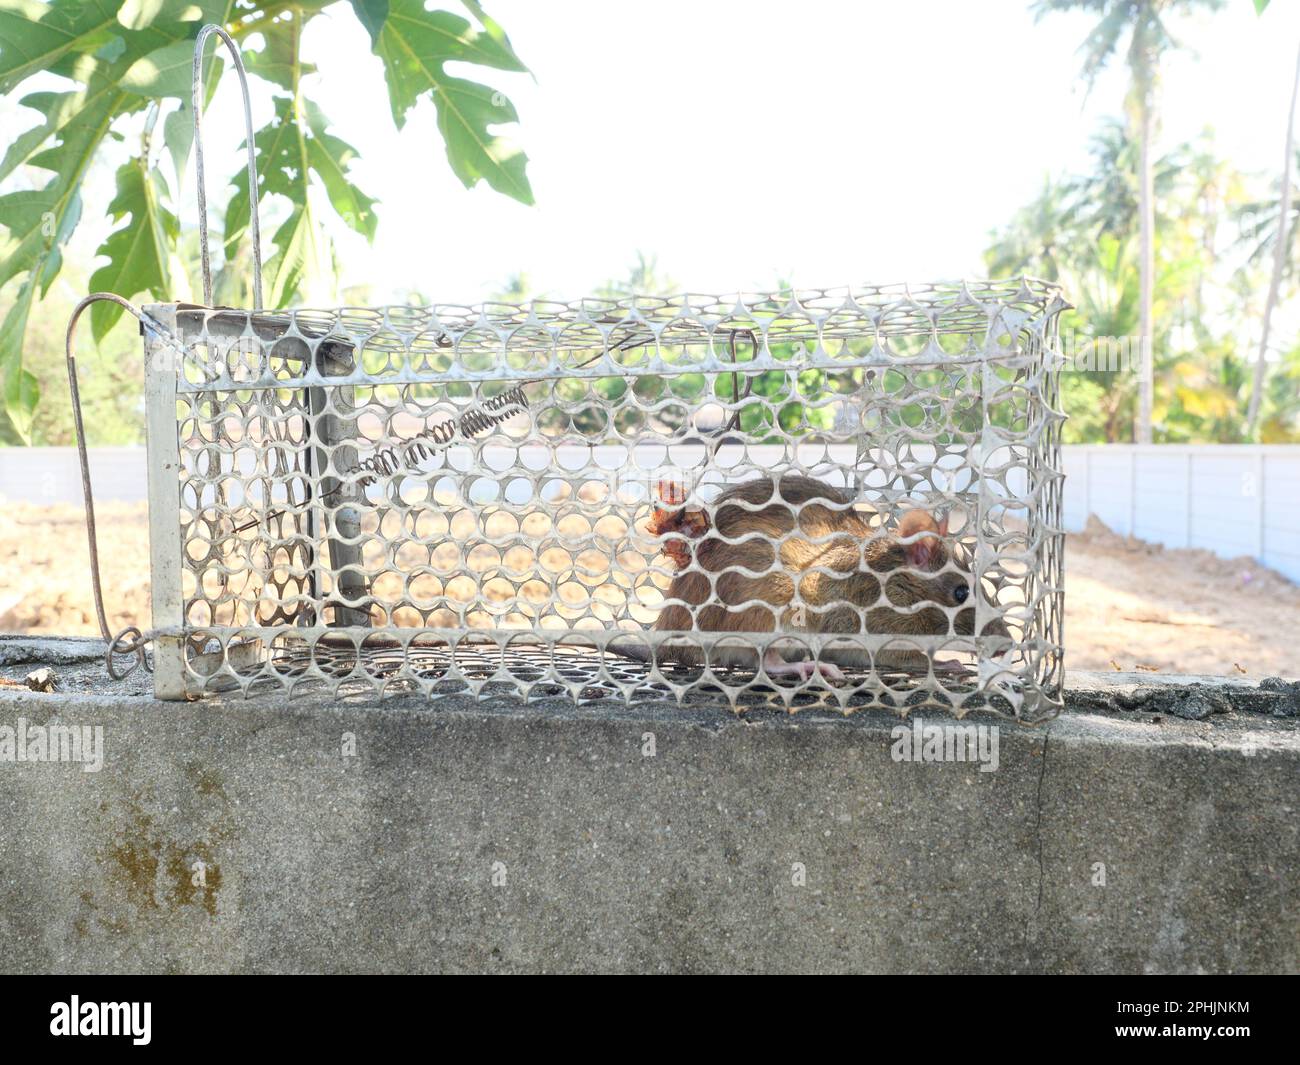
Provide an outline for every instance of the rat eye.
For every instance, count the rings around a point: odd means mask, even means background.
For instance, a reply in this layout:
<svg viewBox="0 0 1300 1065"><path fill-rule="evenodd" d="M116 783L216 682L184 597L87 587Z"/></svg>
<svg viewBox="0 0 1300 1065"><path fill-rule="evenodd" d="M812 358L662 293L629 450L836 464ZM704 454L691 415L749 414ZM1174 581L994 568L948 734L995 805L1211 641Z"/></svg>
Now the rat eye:
<svg viewBox="0 0 1300 1065"><path fill-rule="evenodd" d="M964 603L967 599L970 591L966 585L962 584L956 586L953 590L953 597L958 604Z"/></svg>

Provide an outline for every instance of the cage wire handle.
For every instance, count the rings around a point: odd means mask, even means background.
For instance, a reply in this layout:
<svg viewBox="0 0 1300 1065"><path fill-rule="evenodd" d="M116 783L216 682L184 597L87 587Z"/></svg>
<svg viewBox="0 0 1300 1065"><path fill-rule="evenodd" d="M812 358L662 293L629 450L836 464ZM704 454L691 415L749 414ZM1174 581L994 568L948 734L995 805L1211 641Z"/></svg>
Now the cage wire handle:
<svg viewBox="0 0 1300 1065"><path fill-rule="evenodd" d="M258 206L259 197L255 145L250 96L246 72L239 46L225 29L217 24L206 24L196 36L192 73L192 106L202 273L205 306L212 306L212 282L208 240L207 212L204 161L201 133L203 87L202 60L204 47L208 37L215 34L225 43L233 58L233 64L240 80L246 132L249 207L252 238L254 289L254 311L263 311L259 213Z"/></svg>
<svg viewBox="0 0 1300 1065"><path fill-rule="evenodd" d="M129 625L111 637L102 594L92 488L73 344L76 326L83 312L94 303L104 301L115 303L137 318L145 332L167 336L167 331L156 321L125 299L113 293L99 292L88 295L77 304L70 317L65 337L65 353L84 501L94 605L101 635L107 645L106 664L110 676L115 680L125 679L139 664L152 673L152 665L146 655L145 647L155 634L151 631L145 633L135 624ZM113 656L134 654L136 660L122 672L118 672Z"/></svg>
<svg viewBox="0 0 1300 1065"><path fill-rule="evenodd" d="M738 363L737 352L737 336L747 333L754 351L754 358L758 357L759 342L756 332L751 328L730 330L729 343L730 361L734 364ZM731 375L733 388L733 401L738 404L749 398L752 393L753 385L753 378L747 378L744 394L740 395L739 375L733 371ZM741 419L741 411L738 407L723 432L733 432L739 428Z"/></svg>

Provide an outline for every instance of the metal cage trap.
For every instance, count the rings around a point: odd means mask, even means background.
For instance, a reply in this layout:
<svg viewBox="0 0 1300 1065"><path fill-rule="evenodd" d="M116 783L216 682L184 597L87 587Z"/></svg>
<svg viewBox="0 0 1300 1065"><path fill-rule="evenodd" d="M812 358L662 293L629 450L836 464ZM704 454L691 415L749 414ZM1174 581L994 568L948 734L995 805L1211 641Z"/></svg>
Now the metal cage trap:
<svg viewBox="0 0 1300 1065"><path fill-rule="evenodd" d="M946 707L959 716L978 707L1037 721L1058 711L1062 678L1062 540L1056 321L1065 303L1056 285L1024 280L572 302L262 311L161 303L144 309L155 694L168 700L218 692L362 695L405 693L723 700L732 706Z"/></svg>

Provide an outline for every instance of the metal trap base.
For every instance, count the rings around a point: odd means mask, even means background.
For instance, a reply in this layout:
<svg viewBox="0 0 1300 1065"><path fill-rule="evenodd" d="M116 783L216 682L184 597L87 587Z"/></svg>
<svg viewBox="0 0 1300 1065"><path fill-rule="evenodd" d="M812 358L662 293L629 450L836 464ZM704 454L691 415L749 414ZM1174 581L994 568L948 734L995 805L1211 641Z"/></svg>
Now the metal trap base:
<svg viewBox="0 0 1300 1065"><path fill-rule="evenodd" d="M919 708L1008 710L997 696L986 699L977 693L974 678L954 677L945 681L944 692L936 693L926 672L843 669L844 681L804 681L794 677L769 678L752 668L734 666L706 667L660 663L657 667L591 647L545 644L471 647L442 645L360 647L302 640L268 651L256 641L231 650L231 660L244 663L239 676L222 674L220 654L196 656L192 663L202 673L205 663L215 668L207 683L208 691L251 695L289 694L295 697L330 694L352 701L403 694L423 696L435 701L444 697L471 694L478 698L517 698L529 704L564 698L583 705L613 699L634 705L669 701L688 705L781 710L825 709L847 712L876 707L904 715Z"/></svg>

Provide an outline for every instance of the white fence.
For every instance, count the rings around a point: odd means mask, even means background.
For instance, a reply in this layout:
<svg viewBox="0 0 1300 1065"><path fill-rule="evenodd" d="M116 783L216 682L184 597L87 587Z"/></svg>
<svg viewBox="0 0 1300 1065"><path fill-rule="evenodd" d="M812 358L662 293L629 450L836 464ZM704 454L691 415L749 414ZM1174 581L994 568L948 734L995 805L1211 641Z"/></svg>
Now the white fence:
<svg viewBox="0 0 1300 1065"><path fill-rule="evenodd" d="M1205 548L1225 557L1250 556L1300 583L1300 445L1101 445L1064 447L1065 484L1064 521L1068 531L1082 530L1091 512L1117 532L1167 546Z"/></svg>
<svg viewBox="0 0 1300 1065"><path fill-rule="evenodd" d="M82 486L76 449L72 447L0 447L0 502L63 503L82 504ZM99 447L89 449L92 483L96 500L144 501L147 497L145 447Z"/></svg>
<svg viewBox="0 0 1300 1065"><path fill-rule="evenodd" d="M1100 445L1064 447L1064 465L1067 477L1064 505L1065 527L1071 531L1081 530L1092 512L1117 532L1172 547L1201 547L1226 557L1249 555L1300 583L1300 445ZM0 501L81 503L81 493L76 451L71 448L0 448ZM91 448L91 466L97 500L141 501L146 498L145 453L143 447Z"/></svg>

